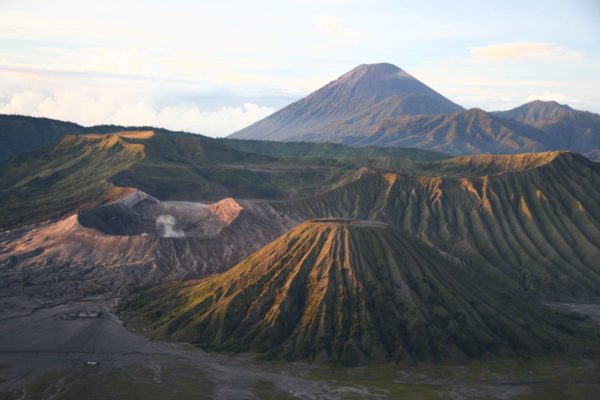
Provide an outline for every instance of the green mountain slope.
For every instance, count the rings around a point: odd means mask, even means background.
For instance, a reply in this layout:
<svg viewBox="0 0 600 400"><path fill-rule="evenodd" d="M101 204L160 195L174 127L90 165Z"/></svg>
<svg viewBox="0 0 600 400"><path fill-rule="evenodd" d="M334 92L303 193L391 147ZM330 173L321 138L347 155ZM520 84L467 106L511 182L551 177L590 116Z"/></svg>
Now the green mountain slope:
<svg viewBox="0 0 600 400"><path fill-rule="evenodd" d="M573 153L543 153L535 155L462 157L441 162L429 168L438 176L422 176L362 170L354 178L324 194L291 202L275 204L280 210L300 218L344 217L384 221L412 234L465 261L476 270L506 285L530 291L535 294L600 295L600 165Z"/></svg>
<svg viewBox="0 0 600 400"><path fill-rule="evenodd" d="M97 137L66 136L55 146L23 155L2 165L0 169L0 227L9 227L25 223L44 220L65 214L77 209L84 209L120 197L128 191L123 188L118 188L108 182L110 177L144 158L144 150L142 145L125 142L114 135Z"/></svg>
<svg viewBox="0 0 600 400"><path fill-rule="evenodd" d="M19 156L3 164L0 173L1 196L0 203L0 227L8 227L55 217L105 202L126 193L125 188L139 188L156 197L168 200L191 200L220 198L233 195L274 197L274 191L269 172L277 173L276 159L236 151L200 136L163 133L126 131L113 134L88 134L77 136L66 136L56 145ZM248 166L264 166L265 172L255 173ZM310 180L310 172L300 171ZM325 175L329 173L324 171L320 178L326 180Z"/></svg>
<svg viewBox="0 0 600 400"><path fill-rule="evenodd" d="M25 116L11 115L0 115L0 162L12 156L24 153L58 143L65 135L82 133L85 128L75 123L59 121L46 118L37 118Z"/></svg>
<svg viewBox="0 0 600 400"><path fill-rule="evenodd" d="M253 351L290 360L301 359L357 364L369 361L432 360L462 360L499 354L535 354L563 350L573 339L560 332L566 322L556 315L549 315L523 303L513 296L492 290L484 281L476 282L462 269L440 253L410 236L381 223L343 220L321 220L304 223L252 255L225 273L195 282L173 284L150 290L125 305L123 309L133 314L151 336L190 341L209 349L233 351ZM578 329L572 324L571 334Z"/></svg>
<svg viewBox="0 0 600 400"><path fill-rule="evenodd" d="M225 197L272 199L280 200L303 197L324 191L344 180L361 166L403 170L414 168L413 160L395 155L405 154L415 159L426 158L446 158L436 153L372 149L367 155L375 158L361 157L343 146L335 146L344 156L339 158L293 157L277 157L237 150L227 145L227 141L218 141L198 135L157 130L116 132L114 127L98 127L100 131L114 132L106 134L85 134L65 137L59 144L18 156L4 163L0 175L3 196L1 200L0 227L4 228L57 216L91 205L102 203L117 193L106 194L115 187L139 189L161 200L217 201ZM289 154L298 150L277 145L272 150L273 154ZM330 151L326 144L322 150L316 144L307 151L313 154L326 154Z"/></svg>
<svg viewBox="0 0 600 400"><path fill-rule="evenodd" d="M250 140L212 139L202 135L180 132L176 132L150 127L128 127L113 125L104 125L85 127L74 123L44 118L13 115L0 115L0 162L10 157L29 152L58 143L62 138L70 134L77 134L112 133L126 131L152 131L167 135L175 135L184 140L194 141L190 136L201 141L212 141L242 152L277 157L347 158L351 157L366 158L397 157L405 158L414 161L432 161L447 158L445 155L425 150L404 148L379 148L375 147L359 149L335 144L324 143L320 144L307 142L287 143Z"/></svg>
<svg viewBox="0 0 600 400"><path fill-rule="evenodd" d="M257 140L219 139L218 141L224 145L242 151L276 157L299 157L332 158L340 159L349 158L373 158L394 157L423 162L430 161L436 161L449 158L450 156L432 151L413 148L389 147L390 148L378 147L352 147L331 143L295 142L280 142Z"/></svg>

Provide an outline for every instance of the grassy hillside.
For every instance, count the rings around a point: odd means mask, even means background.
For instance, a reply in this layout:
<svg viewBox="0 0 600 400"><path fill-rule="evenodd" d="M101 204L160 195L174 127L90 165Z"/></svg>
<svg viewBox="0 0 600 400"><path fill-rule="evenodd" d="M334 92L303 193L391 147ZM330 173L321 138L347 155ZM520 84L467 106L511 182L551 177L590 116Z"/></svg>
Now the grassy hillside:
<svg viewBox="0 0 600 400"><path fill-rule="evenodd" d="M28 152L51 145L55 144L68 134L78 134L83 132L85 128L75 123L59 121L46 118L37 118L25 116L11 115L0 115L0 162L7 159L12 156Z"/></svg>
<svg viewBox="0 0 600 400"><path fill-rule="evenodd" d="M150 130L165 134L172 134L181 137L194 137L206 140L212 140L205 136L181 132L172 132L167 130L150 127L128 127L113 125L101 125L86 127L70 122L36 117L13 115L0 115L0 162L10 157L29 152L58 143L65 136L71 134L113 133L123 131L146 131ZM221 144L238 151L280 158L284 157L317 158L374 158L389 157L409 159L413 161L432 161L445 159L449 157L442 154L426 150L405 148L383 148L373 147L355 148L329 143L287 143L252 140L218 139L213 139L215 143Z"/></svg>
<svg viewBox="0 0 600 400"><path fill-rule="evenodd" d="M196 135L157 131L153 139L143 141L146 157L131 167L113 176L110 181L119 186L135 187L162 200L199 200L206 201L219 200L225 197L269 199L282 200L321 192L330 187L353 171L359 165L409 165L411 161L401 158L350 159L346 160L307 157L291 158L264 155L234 149L218 141Z"/></svg>
<svg viewBox="0 0 600 400"><path fill-rule="evenodd" d="M55 217L75 210L93 206L121 196L126 189L116 187L108 182L108 178L144 158L144 150L142 145L124 142L114 135L100 137L66 136L55 146L24 155L2 165L0 169L0 227L9 227L24 223Z"/></svg>
<svg viewBox="0 0 600 400"><path fill-rule="evenodd" d="M211 201L229 197L269 199L281 200L302 197L322 192L338 184L363 166L402 170L414 168L413 162L409 159L392 156L372 158L346 158L276 157L236 150L218 141L201 136L160 130L114 132L115 127L98 127L99 131L109 131L113 134L97 133L66 137L55 145L13 158L3 164L0 179L3 194L0 227L8 227L49 218L105 201L118 193L114 188L136 188L163 200ZM315 147L314 154L321 153Z"/></svg>
<svg viewBox="0 0 600 400"><path fill-rule="evenodd" d="M431 161L436 161L450 158L449 156L431 151L413 148L405 148L395 147L391 148L375 147L349 147L338 144L328 143L296 142L280 142L257 140L218 139L219 143L237 150L276 157L307 157L335 159L354 158L379 158L392 157L424 162Z"/></svg>
<svg viewBox="0 0 600 400"><path fill-rule="evenodd" d="M416 239L384 224L374 222L341 220L320 220L304 223L249 257L225 273L196 282L172 284L148 291L123 307L143 321L146 332L155 336L190 341L209 349L232 351L254 351L273 357L330 361L353 365L373 361L379 362L408 360L459 361L498 354L536 354L565 350L568 343L577 342L564 332L568 323L571 336L579 330L573 322L554 314L544 313L508 294L494 290L484 281L476 281L461 268L440 253Z"/></svg>

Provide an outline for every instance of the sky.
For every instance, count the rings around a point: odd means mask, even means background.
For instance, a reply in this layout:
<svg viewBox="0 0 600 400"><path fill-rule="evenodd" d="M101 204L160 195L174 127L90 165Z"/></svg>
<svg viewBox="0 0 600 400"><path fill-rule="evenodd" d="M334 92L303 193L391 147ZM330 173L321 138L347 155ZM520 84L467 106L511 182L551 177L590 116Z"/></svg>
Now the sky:
<svg viewBox="0 0 600 400"><path fill-rule="evenodd" d="M361 63L392 62L451 100L467 108L478 107L489 111L508 109L535 99L553 100L600 114L600 0L527 1L341 0L218 1L180 0L160 1L0 0L0 113L42 116L91 125L109 123L124 125L148 125L224 137L323 86Z"/></svg>

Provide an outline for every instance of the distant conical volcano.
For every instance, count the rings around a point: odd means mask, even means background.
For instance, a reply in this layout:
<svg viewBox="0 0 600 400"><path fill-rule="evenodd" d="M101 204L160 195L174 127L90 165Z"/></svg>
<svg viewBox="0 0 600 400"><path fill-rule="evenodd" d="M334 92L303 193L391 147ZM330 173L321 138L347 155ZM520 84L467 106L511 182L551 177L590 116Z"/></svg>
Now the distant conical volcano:
<svg viewBox="0 0 600 400"><path fill-rule="evenodd" d="M478 282L441 253L412 237L382 223L353 220L332 219L307 221L252 255L225 273L196 282L173 284L147 292L124 307L147 323L147 332L156 336L190 341L211 349L233 351L256 351L274 357L328 361L352 364L374 361L465 359L500 353L536 353L561 349L563 337L552 325L552 316L547 316L507 295L492 291L484 281Z"/></svg>
<svg viewBox="0 0 600 400"><path fill-rule="evenodd" d="M296 140L329 141L350 135L355 135L382 119L396 117L403 115L432 115L456 112L463 109L399 68L391 64L381 63L359 66L306 97L288 106L268 117L232 135L231 138L285 141Z"/></svg>

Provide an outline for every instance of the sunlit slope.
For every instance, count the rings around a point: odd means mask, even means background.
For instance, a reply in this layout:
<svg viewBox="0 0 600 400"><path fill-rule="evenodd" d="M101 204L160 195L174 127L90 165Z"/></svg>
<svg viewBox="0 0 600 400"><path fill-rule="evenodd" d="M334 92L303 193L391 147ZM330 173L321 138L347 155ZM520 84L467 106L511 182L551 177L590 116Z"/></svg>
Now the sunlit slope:
<svg viewBox="0 0 600 400"><path fill-rule="evenodd" d="M77 209L87 208L119 197L126 193L126 189L116 187L107 181L110 177L145 157L143 145L125 142L115 135L97 137L65 136L57 145L21 156L8 163L3 164L0 170L0 227L8 227L23 223L59 216Z"/></svg>
<svg viewBox="0 0 600 400"><path fill-rule="evenodd" d="M2 164L0 174L1 194L0 227L4 228L60 216L119 197L125 193L123 188L137 188L161 200L213 201L228 197L251 198L285 198L300 194L316 193L347 175L354 167L340 162L288 161L262 155L241 152L204 137L190 134L178 134L160 131L127 131L108 134L90 134L65 137L55 145L16 157Z"/></svg>
<svg viewBox="0 0 600 400"><path fill-rule="evenodd" d="M3 276L3 283L9 286L23 280L10 272L29 269L28 282L35 282L58 279L70 281L76 276L83 276L94 283L80 286L80 295L97 293L106 289L123 293L167 281L196 278L224 271L298 224L277 213L266 202L236 201L230 198L208 205L183 202L161 202L142 192L134 190L114 202L83 210L64 218L0 233L0 266L8 273Z"/></svg>
<svg viewBox="0 0 600 400"><path fill-rule="evenodd" d="M398 230L377 222L338 220L307 221L252 255L225 273L199 281L167 285L144 293L124 306L153 336L193 342L207 348L223 351L253 351L276 357L357 364L369 361L404 360L462 360L499 354L534 354L564 350L568 339L560 330L565 322L553 313L543 313L511 296L491 289L484 281L476 282L460 267L429 246Z"/></svg>
<svg viewBox="0 0 600 400"><path fill-rule="evenodd" d="M114 176L110 181L119 186L135 187L162 200L189 200L216 201L226 197L285 200L321 193L362 166L386 169L412 170L415 163L443 160L449 157L438 153L411 149L384 149L372 148L364 150L335 145L310 143L283 143L231 140L215 140L195 135L159 132L151 139L137 142L144 144L146 157L131 167Z"/></svg>
<svg viewBox="0 0 600 400"><path fill-rule="evenodd" d="M570 153L543 153L535 156L478 156L474 158L464 157L445 161L435 167L438 173L446 173L447 177L413 176L363 170L348 182L324 194L307 199L276 205L290 213L307 218L346 217L385 221L412 234L465 261L479 272L492 275L496 279L514 287L533 291L538 294L566 294L579 296L600 293L600 166L580 156ZM476 171L469 177L463 177L470 171Z"/></svg>
<svg viewBox="0 0 600 400"><path fill-rule="evenodd" d="M309 145L276 143L272 146L231 140L216 140L197 135L156 130L129 130L107 133L94 133L67 137L55 145L13 158L3 164L0 175L7 219L0 213L0 227L8 227L54 217L90 205L101 203L122 192L107 195L103 192L113 187L138 189L161 200L179 200L213 202L226 197L281 200L304 197L325 191L345 180L358 168L365 166L382 169L412 170L419 161L442 160L448 158L438 153L407 149L368 149L362 156L358 149L314 143ZM241 145L240 150L230 146L231 141ZM48 207L39 207L38 196ZM111 127L98 127L103 132ZM327 157L335 152L337 157Z"/></svg>

